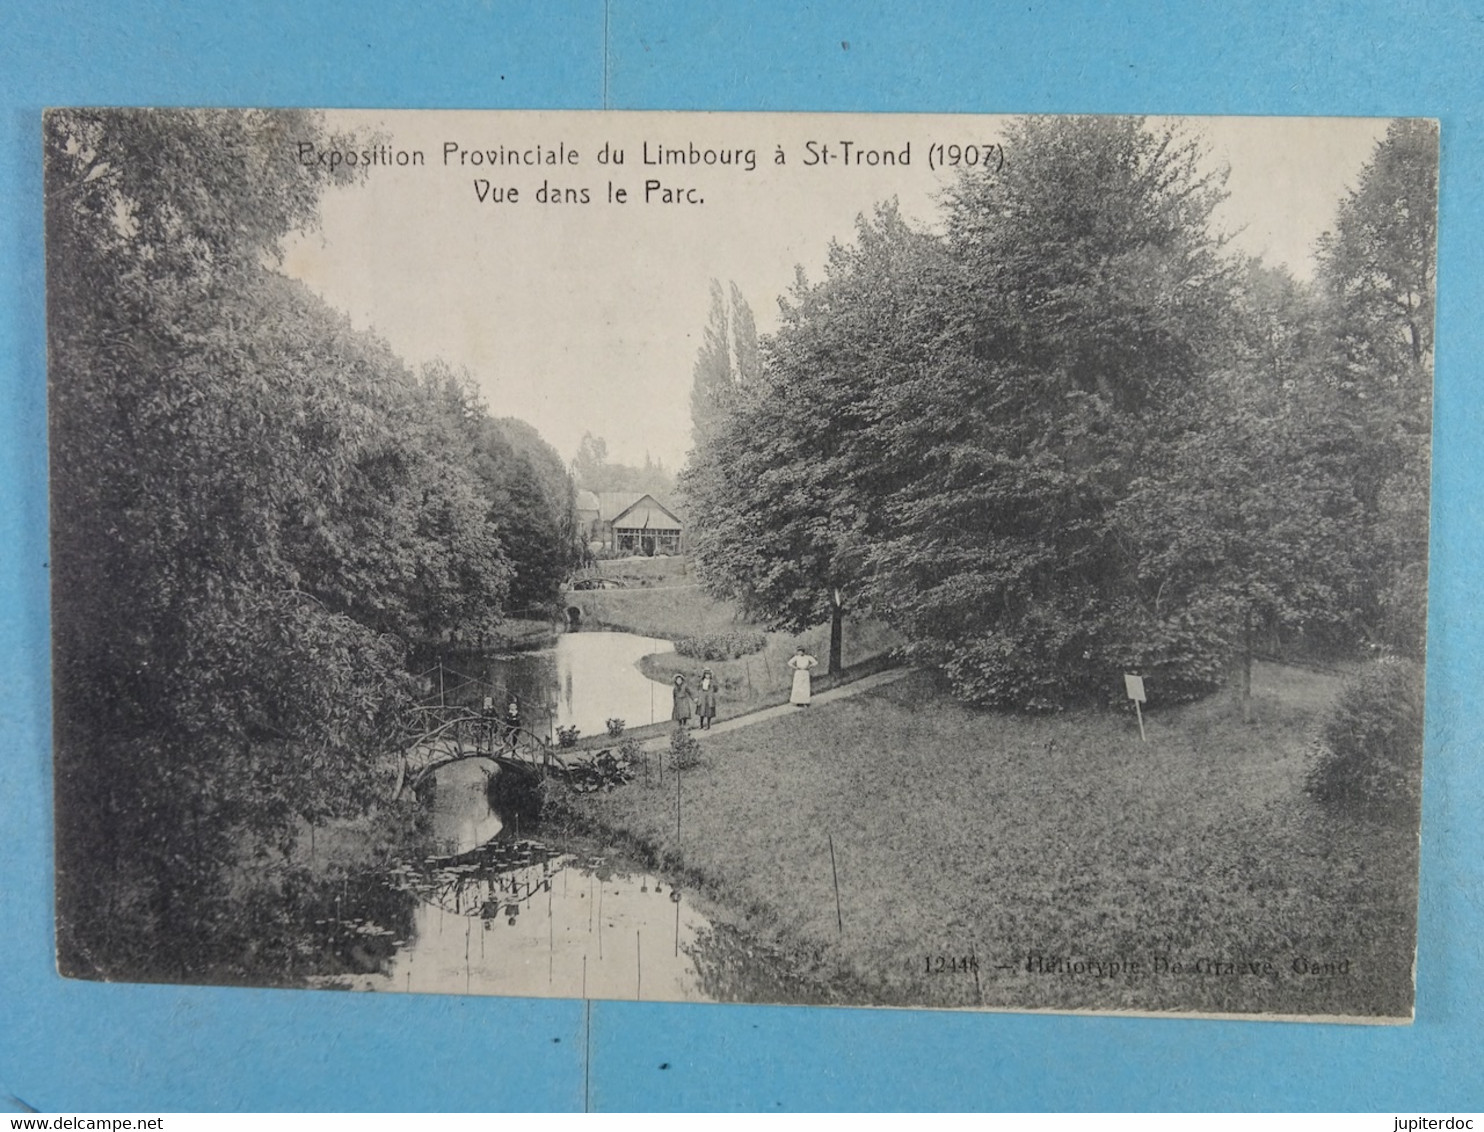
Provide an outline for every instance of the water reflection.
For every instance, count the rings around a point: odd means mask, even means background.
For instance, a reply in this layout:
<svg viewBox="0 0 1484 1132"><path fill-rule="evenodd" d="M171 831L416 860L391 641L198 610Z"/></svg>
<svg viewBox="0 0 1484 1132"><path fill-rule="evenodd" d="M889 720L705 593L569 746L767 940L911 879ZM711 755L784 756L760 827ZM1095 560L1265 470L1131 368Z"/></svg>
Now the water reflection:
<svg viewBox="0 0 1484 1132"><path fill-rule="evenodd" d="M444 856L453 856L468 852L490 841L502 832L505 823L489 804L488 791L496 764L486 759L471 759L454 763L440 769L423 792L422 800L429 812L431 831L437 851Z"/></svg>
<svg viewBox="0 0 1484 1132"><path fill-rule="evenodd" d="M521 834L518 815L492 809L489 798L502 795L500 778L519 772L497 770L483 760L468 760L439 769L426 799L431 811L435 850L421 861L402 862L380 877L346 889L346 903L321 925L335 939L353 934L361 944L354 961L318 983L369 990L675 1000L707 999L692 953L711 923L680 891L656 875L625 869L606 856ZM396 904L395 928L380 924L363 909L375 902Z"/></svg>
<svg viewBox="0 0 1484 1132"><path fill-rule="evenodd" d="M303 945L322 959L316 985L403 991L667 1000L818 1001L818 987L789 974L790 963L726 926L715 925L667 880L623 865L617 857L556 840L538 828L539 793L520 771L498 769L491 760L469 759L442 767L419 792L430 818L431 848L426 857L341 882ZM552 648L491 658L486 682L470 681L456 691L459 696L520 696L529 727L577 726L586 735L601 734L610 716L634 726L669 717L668 686L647 679L635 665L643 655L673 650L669 641L622 633L592 632L565 634Z"/></svg>
<svg viewBox="0 0 1484 1132"><path fill-rule="evenodd" d="M645 655L674 651L672 642L663 639L616 632L580 632L563 634L551 648L499 655L490 660L487 679L497 703L512 694L520 697L527 726L539 732L575 725L583 735L603 735L607 718L623 718L630 727L668 719L671 708L667 685L646 678L636 664Z"/></svg>
<svg viewBox="0 0 1484 1132"><path fill-rule="evenodd" d="M538 840L501 840L456 864L403 872L401 882L421 897L413 918L413 938L395 952L384 971L358 981L365 989L544 996L678 1000L704 998L690 952L707 921L682 894L652 877L614 870L603 857L561 851Z"/></svg>

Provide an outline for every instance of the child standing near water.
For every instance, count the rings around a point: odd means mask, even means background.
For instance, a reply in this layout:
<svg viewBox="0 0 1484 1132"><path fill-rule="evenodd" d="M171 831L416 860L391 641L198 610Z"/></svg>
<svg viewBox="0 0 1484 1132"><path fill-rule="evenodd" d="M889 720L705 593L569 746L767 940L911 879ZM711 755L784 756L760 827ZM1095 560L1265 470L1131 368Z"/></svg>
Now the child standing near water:
<svg viewBox="0 0 1484 1132"><path fill-rule="evenodd" d="M672 718L680 729L688 729L691 717L694 713L694 700L683 674L677 672L674 677L672 690L673 698Z"/></svg>
<svg viewBox="0 0 1484 1132"><path fill-rule="evenodd" d="M516 750L517 736L522 724L520 704L516 695L511 693L502 722L506 744L511 751Z"/></svg>
<svg viewBox="0 0 1484 1132"><path fill-rule="evenodd" d="M700 730L709 730L711 722L717 713L716 679L709 668L703 670L699 687L698 698L698 709Z"/></svg>

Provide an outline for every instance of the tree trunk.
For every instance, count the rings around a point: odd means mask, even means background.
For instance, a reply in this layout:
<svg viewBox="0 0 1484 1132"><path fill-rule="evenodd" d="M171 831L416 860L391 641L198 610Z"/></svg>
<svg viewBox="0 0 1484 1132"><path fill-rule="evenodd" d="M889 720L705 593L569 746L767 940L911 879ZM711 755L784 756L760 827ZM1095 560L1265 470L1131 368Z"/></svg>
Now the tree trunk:
<svg viewBox="0 0 1484 1132"><path fill-rule="evenodd" d="M831 606L831 629L829 659L827 672L832 675L837 675L842 671L843 609L842 605L837 601Z"/></svg>
<svg viewBox="0 0 1484 1132"><path fill-rule="evenodd" d="M1249 724L1252 720L1251 698L1252 690L1253 649L1252 630L1252 615L1249 607L1245 615L1243 638L1243 663L1242 686L1243 720Z"/></svg>

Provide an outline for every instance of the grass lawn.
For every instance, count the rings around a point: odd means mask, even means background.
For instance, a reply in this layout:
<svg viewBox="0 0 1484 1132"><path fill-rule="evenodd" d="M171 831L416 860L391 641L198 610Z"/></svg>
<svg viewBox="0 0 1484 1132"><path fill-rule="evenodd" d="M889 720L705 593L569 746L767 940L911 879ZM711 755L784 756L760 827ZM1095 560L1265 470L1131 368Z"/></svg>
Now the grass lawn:
<svg viewBox="0 0 1484 1132"><path fill-rule="evenodd" d="M689 558L685 555L660 555L652 556L635 555L626 557L598 560L590 570L592 576L621 581L627 585L671 585L685 583L694 583L695 579L690 570Z"/></svg>
<svg viewBox="0 0 1484 1132"><path fill-rule="evenodd" d="M581 626L586 629L607 628L674 640L686 636L727 632L746 625L731 603L714 601L695 584L672 583L660 588L641 587L609 590L572 591L565 595L564 602L581 610Z"/></svg>
<svg viewBox="0 0 1484 1132"><path fill-rule="evenodd" d="M1087 711L1033 719L973 711L944 699L926 675L724 735L703 737L703 763L683 775L679 837L672 775L663 789L636 784L567 802L583 820L621 834L729 909L751 936L824 974L819 999L905 1005L1393 1016L1409 1014L1416 901L1417 833L1336 815L1314 804L1301 790L1313 735L1339 684L1334 677L1263 665L1255 673L1254 723L1246 725L1229 695L1152 715L1143 744L1132 716ZM838 877L842 932L837 922L830 844Z"/></svg>

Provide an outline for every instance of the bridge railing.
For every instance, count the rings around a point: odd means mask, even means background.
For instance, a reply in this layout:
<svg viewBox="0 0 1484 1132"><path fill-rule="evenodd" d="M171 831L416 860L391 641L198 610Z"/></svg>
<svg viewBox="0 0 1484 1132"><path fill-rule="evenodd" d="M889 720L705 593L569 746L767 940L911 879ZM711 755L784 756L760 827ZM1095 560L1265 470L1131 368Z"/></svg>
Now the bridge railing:
<svg viewBox="0 0 1484 1132"><path fill-rule="evenodd" d="M463 707L440 705L424 705L411 710L405 725L409 740L401 758L394 797L398 797L409 783L416 790L437 769L467 758L486 758L499 763L522 766L546 774L567 774L568 766L547 740L523 727L512 727L503 720Z"/></svg>

